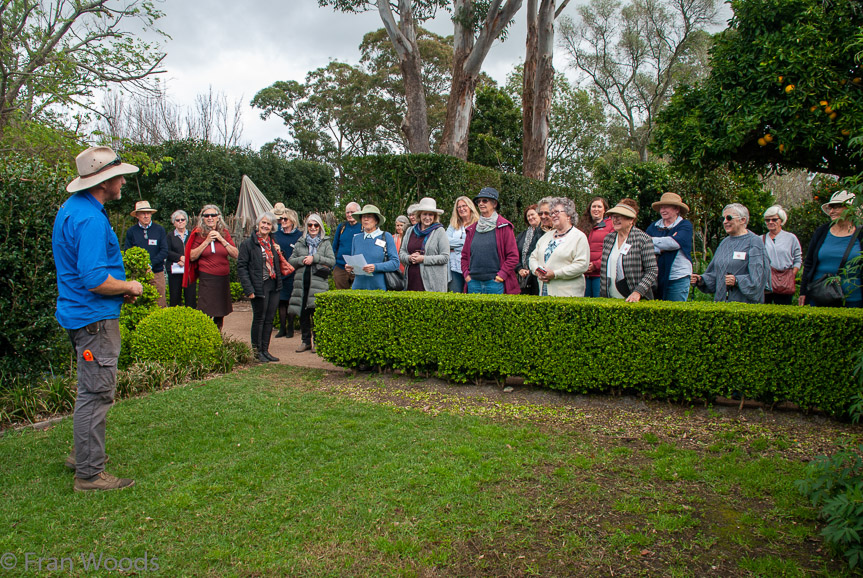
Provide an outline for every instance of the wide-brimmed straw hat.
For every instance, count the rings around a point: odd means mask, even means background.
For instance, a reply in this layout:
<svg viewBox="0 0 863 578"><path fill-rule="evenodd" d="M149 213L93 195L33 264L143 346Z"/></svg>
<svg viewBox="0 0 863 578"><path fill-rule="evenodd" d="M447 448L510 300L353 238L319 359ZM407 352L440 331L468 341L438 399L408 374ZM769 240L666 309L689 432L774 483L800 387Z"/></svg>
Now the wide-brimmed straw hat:
<svg viewBox="0 0 863 578"><path fill-rule="evenodd" d="M679 195L672 192L664 192L659 201L652 203L651 207L657 212L662 205L676 206L676 207L680 208L681 215L686 215L689 211L689 207L684 203Z"/></svg>
<svg viewBox="0 0 863 578"><path fill-rule="evenodd" d="M415 205L415 212L419 213L426 212L431 212L439 215L443 214L443 210L437 208L435 199L428 197L424 197L426 198L421 199L419 203Z"/></svg>
<svg viewBox="0 0 863 578"><path fill-rule="evenodd" d="M127 163L123 163L121 158L112 148L105 146L87 148L76 157L76 165L79 176L68 184L66 188L67 192L75 192L87 189L117 176L137 173L140 168Z"/></svg>
<svg viewBox="0 0 863 578"><path fill-rule="evenodd" d="M619 203L613 208L606 211L606 215L616 214L630 218L635 219L637 218L637 215L633 208L623 203Z"/></svg>
<svg viewBox="0 0 863 578"><path fill-rule="evenodd" d="M845 190L841 190L834 193L828 202L821 205L822 211L829 216L828 205L841 204L850 205L853 201L856 195Z"/></svg>
<svg viewBox="0 0 863 578"><path fill-rule="evenodd" d="M138 201L135 205L135 209L130 212L130 216L135 217L138 212L153 213L157 212L157 210L151 207L148 201Z"/></svg>
<svg viewBox="0 0 863 578"><path fill-rule="evenodd" d="M286 211L286 207L283 203L279 202L277 202L273 207L272 211L271 212L278 217L284 215Z"/></svg>
<svg viewBox="0 0 863 578"><path fill-rule="evenodd" d="M378 225L380 226L384 224L386 220L384 216L380 212L376 205L368 204L363 207L361 211L354 212L352 217L356 218L360 217L364 215L375 215L378 219Z"/></svg>

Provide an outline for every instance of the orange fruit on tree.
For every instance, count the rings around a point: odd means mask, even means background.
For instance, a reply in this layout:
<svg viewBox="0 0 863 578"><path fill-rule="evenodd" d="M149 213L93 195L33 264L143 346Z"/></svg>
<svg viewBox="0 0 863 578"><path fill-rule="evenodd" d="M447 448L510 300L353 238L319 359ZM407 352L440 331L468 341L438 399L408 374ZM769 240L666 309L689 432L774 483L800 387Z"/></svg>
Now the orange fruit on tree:
<svg viewBox="0 0 863 578"><path fill-rule="evenodd" d="M773 141L773 137L770 133L766 133L763 138L766 143L769 143Z"/></svg>
<svg viewBox="0 0 863 578"><path fill-rule="evenodd" d="M810 112L815 112L818 108L818 106L816 105L812 105L814 106L810 107Z"/></svg>
<svg viewBox="0 0 863 578"><path fill-rule="evenodd" d="M832 107L828 106L826 106L824 110L824 112L829 114L833 112L833 111Z"/></svg>
<svg viewBox="0 0 863 578"><path fill-rule="evenodd" d="M859 77L855 77L852 81L854 84L859 85L862 83L863 83L863 78Z"/></svg>
<svg viewBox="0 0 863 578"><path fill-rule="evenodd" d="M763 147L764 146L767 144L766 140L762 137L757 140L757 141L759 145Z"/></svg>
<svg viewBox="0 0 863 578"><path fill-rule="evenodd" d="M849 136L850 134L850 130L848 129L843 129L841 132L842 135L845 136Z"/></svg>
<svg viewBox="0 0 863 578"><path fill-rule="evenodd" d="M778 149L780 153L784 153L785 149L785 145L783 144L779 144Z"/></svg>
<svg viewBox="0 0 863 578"><path fill-rule="evenodd" d="M782 83L784 77L782 76L778 76L778 82L781 83Z"/></svg>
<svg viewBox="0 0 863 578"><path fill-rule="evenodd" d="M835 112L832 112L829 116L830 119L833 120L839 115Z"/></svg>
<svg viewBox="0 0 863 578"><path fill-rule="evenodd" d="M789 84L784 89L787 94L789 94L793 91L795 87L793 84Z"/></svg>

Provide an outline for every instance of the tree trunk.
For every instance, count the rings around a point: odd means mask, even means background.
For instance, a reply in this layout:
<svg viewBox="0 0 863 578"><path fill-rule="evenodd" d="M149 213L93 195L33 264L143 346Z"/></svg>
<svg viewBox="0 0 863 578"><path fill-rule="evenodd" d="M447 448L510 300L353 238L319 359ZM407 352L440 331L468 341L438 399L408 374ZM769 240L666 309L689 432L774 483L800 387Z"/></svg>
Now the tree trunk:
<svg viewBox="0 0 863 578"><path fill-rule="evenodd" d="M495 39L499 37L505 27L521 7L522 0L507 0L501 9L502 0L491 0L488 10L480 27L478 37L474 37L474 32L469 23L470 19L463 16L471 13L475 8L473 0L454 0L454 52L452 82L447 108L447 113L442 135L440 152L466 160L468 151L468 141L474 94L482 64Z"/></svg>
<svg viewBox="0 0 863 578"><path fill-rule="evenodd" d="M549 129L548 117L552 98L554 74L553 62L555 5L555 0L542 0L538 13L532 17L529 13L528 50L533 49L534 55L527 54L525 70L525 86L529 82L533 85L530 94L523 95L523 107L530 98L530 117L525 116L523 148L523 173L526 177L542 180L546 179L547 145ZM533 61L533 69L531 77L527 76L527 61ZM535 40L532 47L530 43L531 30L530 25L532 19ZM532 0L534 11L537 3Z"/></svg>
<svg viewBox="0 0 863 578"><path fill-rule="evenodd" d="M523 117L522 121L523 131L523 176L533 178L534 172L531 161L531 153L533 141L533 128L536 68L538 52L537 46L538 42L538 27L537 0L528 0L527 11L527 27L525 61L523 69L522 105Z"/></svg>
<svg viewBox="0 0 863 578"><path fill-rule="evenodd" d="M426 153L430 152L426 97L422 77L422 62L417 41L416 27L412 9L412 0L399 0L399 22L396 23L389 0L377 0L380 17L399 58L399 63L404 82L407 111L400 128L406 135L409 153Z"/></svg>

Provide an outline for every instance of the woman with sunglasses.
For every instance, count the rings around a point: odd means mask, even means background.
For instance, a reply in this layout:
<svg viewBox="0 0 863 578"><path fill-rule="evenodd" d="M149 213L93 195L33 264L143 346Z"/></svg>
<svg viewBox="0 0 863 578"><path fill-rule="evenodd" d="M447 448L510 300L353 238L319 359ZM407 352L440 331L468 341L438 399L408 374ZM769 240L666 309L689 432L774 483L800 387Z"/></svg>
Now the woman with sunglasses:
<svg viewBox="0 0 863 578"><path fill-rule="evenodd" d="M844 307L857 308L863 306L863 297L860 292L863 281L863 267L853 262L854 258L860 255L863 241L863 227L856 228L849 215L855 196L844 189L833 194L828 202L822 205L822 211L831 218L831 222L816 229L808 246L802 273L800 287L799 305L826 306L809 298L809 290L814 282L825 275L830 276L841 274L842 288L845 295Z"/></svg>
<svg viewBox="0 0 863 578"><path fill-rule="evenodd" d="M291 209L286 208L283 203L276 203L273 209L273 213L278 220L278 230L275 231L274 236L285 258L290 259L296 243L302 235L299 225L297 213ZM279 332L274 337L278 338L283 337L292 338L294 334L295 315L289 314L289 303L293 289L293 285L296 273L292 271L288 274L282 276L282 284L278 306L279 324Z"/></svg>
<svg viewBox="0 0 863 578"><path fill-rule="evenodd" d="M731 203L724 208L722 222L728 236L720 242L708 267L702 275L692 274L691 283L704 293L714 293L714 302L728 301L747 303L764 303L764 293L767 285L769 268L765 248L760 238L748 230L749 210L739 203Z"/></svg>
<svg viewBox="0 0 863 578"><path fill-rule="evenodd" d="M766 250L771 271L771 291L765 292L765 303L791 305L795 286L795 278L802 265L802 250L798 238L793 234L783 230L783 226L787 221L787 212L779 205L773 205L764 212L764 219L769 232L761 237ZM781 286L777 281L781 278L787 277L788 282Z"/></svg>
<svg viewBox="0 0 863 578"><path fill-rule="evenodd" d="M187 227L188 223L188 214L182 210L177 210L171 216L171 221L175 228L173 234L168 235L168 251L167 266L169 289L169 306L174 307L182 304L187 307L196 308L196 289L194 284L188 287L183 287L183 279L185 267L185 253L184 249L190 233Z"/></svg>
<svg viewBox="0 0 863 578"><path fill-rule="evenodd" d="M183 287L190 287L198 279L198 309L212 318L217 327L221 330L224 317L233 311L231 299L229 274L230 270L228 258L237 259L238 250L232 239L218 206L210 204L204 206L200 214L199 223L189 236L185 249L185 261L187 265L184 272Z"/></svg>
<svg viewBox="0 0 863 578"><path fill-rule="evenodd" d="M297 240L292 254L288 261L296 269L294 285L289 306L289 313L300 317L301 336L302 342L296 352L315 351L313 336L315 301L315 296L329 289L328 278L336 262L335 254L329 237L325 233L322 219L316 212L306 218L304 235Z"/></svg>
<svg viewBox="0 0 863 578"><path fill-rule="evenodd" d="M466 237L462 253L461 264L467 286L467 293L496 294L521 294L516 270L519 260L513 224L497 213L499 205L499 192L490 186L482 189L474 199L480 215L479 221L466 229Z"/></svg>

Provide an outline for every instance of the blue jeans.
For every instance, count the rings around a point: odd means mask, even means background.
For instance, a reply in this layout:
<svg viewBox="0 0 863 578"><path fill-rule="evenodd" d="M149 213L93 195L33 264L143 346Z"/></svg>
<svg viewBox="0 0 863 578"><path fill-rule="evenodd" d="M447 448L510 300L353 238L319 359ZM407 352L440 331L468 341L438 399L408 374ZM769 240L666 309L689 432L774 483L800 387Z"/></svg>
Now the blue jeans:
<svg viewBox="0 0 863 578"><path fill-rule="evenodd" d="M600 293L601 277L597 276L598 277L585 277L586 286L585 287L585 297L600 297Z"/></svg>
<svg viewBox="0 0 863 578"><path fill-rule="evenodd" d="M502 282L498 282L494 280L482 281L477 281L472 279L467 284L467 293L492 294L504 294L504 285Z"/></svg>
<svg viewBox="0 0 863 578"><path fill-rule="evenodd" d="M460 273L455 271L450 270L451 278L449 282L449 292L458 293L464 293L465 284L464 280L464 276Z"/></svg>
<svg viewBox="0 0 863 578"><path fill-rule="evenodd" d="M687 302L691 284L691 278L687 276L673 281L669 281L667 285L666 297L666 301Z"/></svg>

